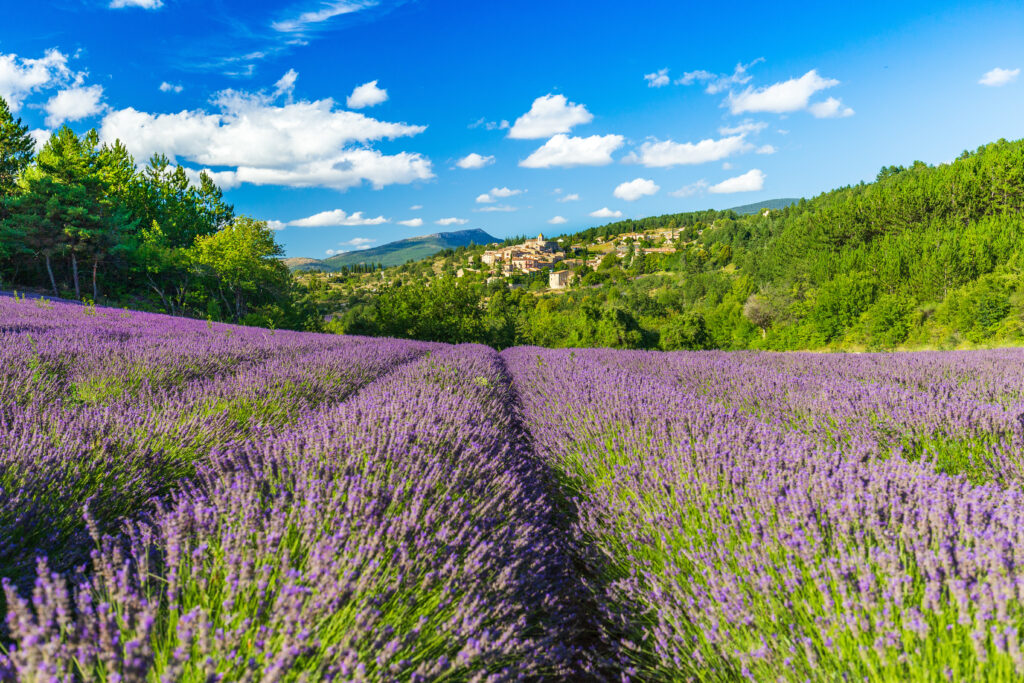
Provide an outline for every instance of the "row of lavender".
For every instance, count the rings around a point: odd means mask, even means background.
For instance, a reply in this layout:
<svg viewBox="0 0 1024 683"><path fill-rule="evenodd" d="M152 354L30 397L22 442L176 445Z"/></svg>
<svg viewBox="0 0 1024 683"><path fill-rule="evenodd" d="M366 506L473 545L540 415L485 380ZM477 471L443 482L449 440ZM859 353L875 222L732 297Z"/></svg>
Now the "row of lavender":
<svg viewBox="0 0 1024 683"><path fill-rule="evenodd" d="M0 680L497 680L588 675L596 659L582 644L581 594L554 519L544 472L530 456L501 359L491 349L287 334L141 315L0 301L0 444L0 571L4 576L7 632L0 656ZM24 564L41 555L29 574Z"/></svg>
<svg viewBox="0 0 1024 683"><path fill-rule="evenodd" d="M600 599L603 647L626 656L642 680L1017 680L1024 675L1024 500L1016 467L1020 454L1024 355L1019 351L848 357L579 351L518 348L505 351L539 455L563 475L576 520L571 533ZM942 473L959 468L971 475Z"/></svg>

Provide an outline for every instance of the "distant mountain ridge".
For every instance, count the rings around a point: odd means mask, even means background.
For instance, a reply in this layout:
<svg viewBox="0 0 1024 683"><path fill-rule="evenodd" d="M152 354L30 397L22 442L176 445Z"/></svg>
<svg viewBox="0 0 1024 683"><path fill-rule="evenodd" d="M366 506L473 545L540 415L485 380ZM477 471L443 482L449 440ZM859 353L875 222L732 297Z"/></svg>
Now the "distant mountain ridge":
<svg viewBox="0 0 1024 683"><path fill-rule="evenodd" d="M757 213L765 209L776 210L785 208L800 201L800 198L778 198L755 203L733 207L728 209L742 215L747 215Z"/></svg>
<svg viewBox="0 0 1024 683"><path fill-rule="evenodd" d="M287 258L282 260L292 271L317 270L332 272L347 267L363 264L368 265L381 264L385 267L400 265L410 260L417 261L431 256L445 249L452 249L472 244L483 245L501 241L481 229L468 229L454 232L441 232L399 240L369 249L341 253L322 260L302 257Z"/></svg>

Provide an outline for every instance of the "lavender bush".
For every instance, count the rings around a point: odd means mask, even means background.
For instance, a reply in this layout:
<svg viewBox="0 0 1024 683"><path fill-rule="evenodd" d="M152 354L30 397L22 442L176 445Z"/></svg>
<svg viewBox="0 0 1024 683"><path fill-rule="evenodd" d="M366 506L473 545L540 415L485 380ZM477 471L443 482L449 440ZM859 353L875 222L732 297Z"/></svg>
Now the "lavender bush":
<svg viewBox="0 0 1024 683"><path fill-rule="evenodd" d="M1024 677L1024 493L1020 454L1024 445L1024 353L1016 351L844 356L507 349L279 332L118 311L0 299L0 572L3 582L0 681L192 681L819 680L1011 681Z"/></svg>

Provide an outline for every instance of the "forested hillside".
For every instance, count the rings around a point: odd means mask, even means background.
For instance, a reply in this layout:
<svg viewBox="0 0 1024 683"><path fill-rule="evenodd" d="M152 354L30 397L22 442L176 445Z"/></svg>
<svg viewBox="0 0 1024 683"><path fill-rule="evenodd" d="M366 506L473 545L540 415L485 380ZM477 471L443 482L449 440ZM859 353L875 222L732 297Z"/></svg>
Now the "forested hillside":
<svg viewBox="0 0 1024 683"><path fill-rule="evenodd" d="M505 282L469 277L454 279L460 255L449 253L434 268L446 282L437 287L431 271L407 266L384 278L392 284L368 296L351 295L334 327L339 330L453 341L481 341L500 346L520 344L678 349L723 348L765 348L770 349L954 347L1024 342L1024 280L1022 258L1024 187L1024 141L1000 141L960 155L954 162L933 167L920 162L883 168L874 182L841 188L778 210L742 215L732 211L677 214L615 223L585 231L566 239L586 256L612 236L669 227L679 231L671 253L643 253L642 240L623 255L607 254L596 268L581 265L568 292L540 294L541 286L510 289Z"/></svg>
<svg viewBox="0 0 1024 683"><path fill-rule="evenodd" d="M100 144L96 130L80 136L65 126L54 133L38 153L27 127L13 117L6 102L0 97L0 289L28 288L63 296L162 312L258 325L316 329L321 319L278 258L282 253L266 223L237 215L205 172L190 181L184 169L162 156L153 157L143 171L120 143Z"/></svg>

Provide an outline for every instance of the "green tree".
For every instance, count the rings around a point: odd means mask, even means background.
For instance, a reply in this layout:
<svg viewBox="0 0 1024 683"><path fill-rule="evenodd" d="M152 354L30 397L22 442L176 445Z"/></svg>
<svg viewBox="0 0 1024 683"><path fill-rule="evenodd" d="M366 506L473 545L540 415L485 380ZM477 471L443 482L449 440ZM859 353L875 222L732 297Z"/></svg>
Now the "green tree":
<svg viewBox="0 0 1024 683"><path fill-rule="evenodd" d="M0 201L16 192L18 179L32 161L34 146L34 141L27 126L23 125L20 118L14 119L7 102L0 96Z"/></svg>
<svg viewBox="0 0 1024 683"><path fill-rule="evenodd" d="M279 259L284 253L266 222L243 217L237 219L214 234L198 237L190 250L191 257L195 266L210 285L218 301L223 304L234 320L241 321L250 310L260 305L279 304L286 300L291 286L291 277L287 268Z"/></svg>

